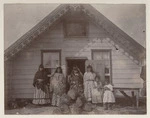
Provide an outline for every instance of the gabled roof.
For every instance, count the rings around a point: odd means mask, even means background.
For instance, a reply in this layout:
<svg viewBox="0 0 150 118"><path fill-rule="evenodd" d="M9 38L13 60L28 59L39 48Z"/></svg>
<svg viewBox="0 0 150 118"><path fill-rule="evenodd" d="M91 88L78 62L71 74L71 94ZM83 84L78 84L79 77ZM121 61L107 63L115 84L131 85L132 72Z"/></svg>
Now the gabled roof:
<svg viewBox="0 0 150 118"><path fill-rule="evenodd" d="M145 48L138 43L123 31L119 28L103 15L90 5L86 4L64 4L59 6L47 16L40 22L25 34L13 44L8 48L5 50L4 59L6 61L10 59L27 46L35 39L46 30L50 28L57 22L66 14L71 10L76 11L76 10L80 10L86 14L87 18L99 27L103 27L104 30L109 33L112 37L112 41L116 44L118 44L115 46L122 48L124 52L128 55L133 59L137 61L137 62L140 61L143 56L145 56L146 51Z"/></svg>

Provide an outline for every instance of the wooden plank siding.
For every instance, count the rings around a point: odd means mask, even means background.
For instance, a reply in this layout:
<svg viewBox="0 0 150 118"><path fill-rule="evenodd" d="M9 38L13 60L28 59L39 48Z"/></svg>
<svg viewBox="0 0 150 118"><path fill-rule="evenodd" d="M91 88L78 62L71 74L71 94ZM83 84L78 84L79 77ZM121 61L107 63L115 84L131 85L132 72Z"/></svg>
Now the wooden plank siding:
<svg viewBox="0 0 150 118"><path fill-rule="evenodd" d="M27 48L25 49L14 58L13 65L13 70L11 78L9 77L5 77L12 81L11 85L12 87L11 93L13 98L32 98L33 96L34 88L32 85L33 80L35 72L37 71L38 67L41 62L41 50L46 49L61 49L61 61L62 65L66 65L66 57L87 57L90 61L91 57L91 49L111 49L112 51L112 77L114 86L120 86L124 87L128 86L135 87L141 87L142 85L141 81L140 76L141 67L135 63L128 57L115 49L115 47L105 38L111 38L102 28L100 29L98 28L94 25L90 23L89 26L89 34L88 38L64 38L63 31L63 27L62 23L59 23L52 31L48 30L44 33Z"/></svg>
<svg viewBox="0 0 150 118"><path fill-rule="evenodd" d="M12 97L11 94L12 90L11 92L12 88L11 89L12 85L12 60L10 60L4 63L4 79L5 77L4 82L4 90L5 98L4 99L6 104L7 102L7 100L8 102L11 97Z"/></svg>

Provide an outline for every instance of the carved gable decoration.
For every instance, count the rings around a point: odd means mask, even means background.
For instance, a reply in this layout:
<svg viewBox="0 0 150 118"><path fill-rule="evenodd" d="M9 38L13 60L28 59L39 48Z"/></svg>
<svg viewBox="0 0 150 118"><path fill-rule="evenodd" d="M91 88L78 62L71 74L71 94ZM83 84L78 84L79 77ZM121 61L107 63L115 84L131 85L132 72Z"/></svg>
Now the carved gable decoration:
<svg viewBox="0 0 150 118"><path fill-rule="evenodd" d="M35 26L28 32L19 39L12 45L7 49L6 48L4 56L6 62L9 58L10 59L18 53L33 41L40 35L49 28L50 28L60 20L65 18L64 17L64 16L67 17L67 15L71 15L71 14L75 17L69 17L73 19L74 19L77 14L81 13L80 15L85 17L82 18L78 17L75 19L81 20L85 19L95 24L99 27L101 27L113 38L111 38L113 42L114 42L132 57L136 60L140 61L142 57L141 56L141 55L145 55L146 51L144 47L143 47L119 28L115 25L108 19L94 8L90 5L86 4L70 4L72 5L67 4L63 4L58 7L46 17L39 23ZM74 22L70 21L72 22L67 22L65 25L65 36L74 36L72 37L81 36L87 36L87 26L86 22L77 22L79 21Z"/></svg>

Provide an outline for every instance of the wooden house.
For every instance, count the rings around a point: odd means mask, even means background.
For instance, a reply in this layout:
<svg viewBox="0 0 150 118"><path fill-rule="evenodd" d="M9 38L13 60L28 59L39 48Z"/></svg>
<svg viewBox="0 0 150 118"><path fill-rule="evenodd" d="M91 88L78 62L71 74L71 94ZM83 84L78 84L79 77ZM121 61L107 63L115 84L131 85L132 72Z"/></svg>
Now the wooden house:
<svg viewBox="0 0 150 118"><path fill-rule="evenodd" d="M142 82L140 77L141 69L141 65L142 61L145 56L145 48L143 47L119 28L103 15L90 5L84 4L63 4L58 7L47 16L40 22L8 48L5 51L4 57L5 63L5 97L10 99L11 98L33 98L33 94L34 88L32 84L34 75L38 69L38 66L42 63L45 69L50 73L54 71L57 66L61 65L63 71L66 76L70 73L73 65L77 65L84 74L86 65L91 64L97 73L99 73L102 80L109 78L114 86L116 88L131 89L138 89L143 87Z"/></svg>

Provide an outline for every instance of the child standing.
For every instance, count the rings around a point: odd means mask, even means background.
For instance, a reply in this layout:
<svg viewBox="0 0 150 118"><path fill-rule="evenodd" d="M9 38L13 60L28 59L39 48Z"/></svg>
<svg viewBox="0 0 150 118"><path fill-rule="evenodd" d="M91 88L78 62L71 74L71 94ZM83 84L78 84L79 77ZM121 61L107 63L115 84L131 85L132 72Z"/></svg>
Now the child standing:
<svg viewBox="0 0 150 118"><path fill-rule="evenodd" d="M115 103L115 98L113 92L113 86L109 83L108 79L106 82L105 80L104 92L103 99L104 109L107 110L111 109L112 108L112 104Z"/></svg>
<svg viewBox="0 0 150 118"><path fill-rule="evenodd" d="M103 91L102 86L102 82L101 82L99 77L97 76L96 75L94 82L94 87L92 91L92 103L102 103L103 102L102 97Z"/></svg>

